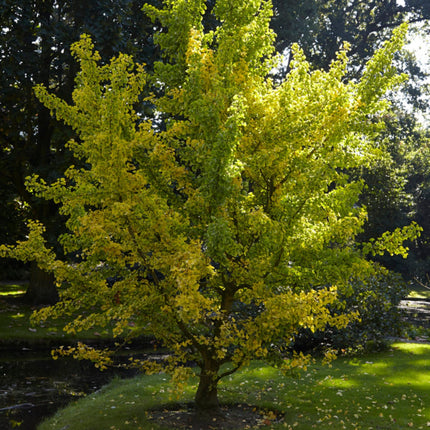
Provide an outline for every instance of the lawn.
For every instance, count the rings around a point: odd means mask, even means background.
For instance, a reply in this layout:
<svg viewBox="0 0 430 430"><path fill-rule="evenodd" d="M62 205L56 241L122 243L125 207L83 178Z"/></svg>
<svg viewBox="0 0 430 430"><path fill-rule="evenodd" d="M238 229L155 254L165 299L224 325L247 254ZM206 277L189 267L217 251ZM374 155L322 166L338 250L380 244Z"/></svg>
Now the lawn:
<svg viewBox="0 0 430 430"><path fill-rule="evenodd" d="M261 420L265 425L259 428L300 429L422 429L430 427L430 409L425 406L430 404L430 344L396 343L389 351L360 357L342 357L336 360L331 367L316 364L297 374L283 375L277 370L258 362L231 376L220 385L220 398L222 402L248 404L267 411ZM115 380L99 392L78 400L41 425L38 430L58 429L79 430L86 428L94 430L153 429L166 428L149 419L153 408L168 407L169 403L177 401L174 390L165 375L154 375L125 380ZM181 402L190 402L196 387L193 380L181 395ZM274 420L282 415L283 421Z"/></svg>
<svg viewBox="0 0 430 430"><path fill-rule="evenodd" d="M356 358L340 357L331 367L315 365L295 375L281 375L276 369L257 363L231 376L220 384L220 400L226 404L240 403L268 411L273 410L274 414L267 412L261 416L261 422L267 424L260 428L321 429L389 429L430 428L430 410L424 406L430 404L430 345L407 343L394 344L390 351ZM40 430L65 428L72 429L168 429L149 419L151 409L169 406L173 402L178 402L174 389L165 375L139 376L130 380L116 380L99 392L77 401L40 426ZM0 285L0 339L6 341L27 341L36 342L51 339L55 342L70 337L62 332L63 321L51 322L45 327L32 327L29 321L33 308L22 304L18 297L25 292L25 285L12 285ZM192 381L181 395L180 399L183 404L192 401L196 381ZM85 338L109 337L105 334L95 330L85 334ZM428 292L424 290L410 293L424 295ZM282 416L282 421L273 420Z"/></svg>
<svg viewBox="0 0 430 430"><path fill-rule="evenodd" d="M24 343L47 343L52 344L66 339L72 341L78 339L78 336L73 336L65 333L62 329L67 322L61 319L50 321L45 325L32 326L30 319L33 312L36 308L23 303L20 299L24 294L26 289L26 284L9 284L0 284L0 343L11 343L15 344ZM110 334L105 330L99 330L95 329L79 334L79 338L83 338L87 340L93 340L101 338L109 338Z"/></svg>
<svg viewBox="0 0 430 430"><path fill-rule="evenodd" d="M16 283L0 283L0 298L5 297L10 297L21 296L26 293L27 284L22 282L18 282Z"/></svg>
<svg viewBox="0 0 430 430"><path fill-rule="evenodd" d="M420 285L415 282L414 285L413 289L409 292L408 298L419 299L430 299L430 288L425 285Z"/></svg>

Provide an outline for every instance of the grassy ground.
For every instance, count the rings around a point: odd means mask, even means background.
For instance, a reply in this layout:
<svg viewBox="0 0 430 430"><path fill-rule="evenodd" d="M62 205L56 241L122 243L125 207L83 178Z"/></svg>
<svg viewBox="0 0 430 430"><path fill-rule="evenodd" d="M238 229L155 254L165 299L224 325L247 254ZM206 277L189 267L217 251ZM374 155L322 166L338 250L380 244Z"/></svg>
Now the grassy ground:
<svg viewBox="0 0 430 430"><path fill-rule="evenodd" d="M281 423L273 422L264 428L333 429L391 429L430 428L430 410L424 406L430 404L430 345L418 344L396 344L392 351L359 358L339 358L331 367L313 366L299 376L282 376L275 369L256 363L239 373L233 375L221 384L220 398L223 403L241 403L274 410L285 416ZM39 430L66 428L72 429L163 429L161 425L148 419L150 409L165 406L176 399L173 388L163 374L149 377L143 376L131 380L115 381L98 393L87 397L70 406L42 425ZM0 341L20 341L37 342L73 339L62 332L63 320L45 327L32 327L29 321L33 308L24 305L18 299L25 291L25 286L18 284L0 285ZM195 382L187 386L181 397L181 402L191 402L195 388ZM411 297L430 298L430 290L422 288L411 292ZM108 333L102 333L94 330L83 335L87 339L108 337ZM261 418L266 424L270 422L270 414Z"/></svg>
<svg viewBox="0 0 430 430"><path fill-rule="evenodd" d="M72 341L77 339L77 336L73 336L65 333L62 329L67 321L61 320L50 321L46 325L32 326L30 322L30 317L35 308L25 304L20 300L25 292L26 288L25 284L9 284L0 284L0 344L12 342L14 344L21 343L53 343L60 341L68 340ZM94 340L102 338L109 338L109 334L105 329L104 331L95 329L84 333L80 333L79 337L90 340Z"/></svg>
<svg viewBox="0 0 430 430"><path fill-rule="evenodd" d="M220 387L220 398L223 403L235 403L240 402L274 410L285 415L282 422L270 422L274 415L267 414L262 421L266 424L263 428L317 429L422 429L430 427L430 409L425 407L430 403L430 345L401 343L393 345L390 351L357 358L340 358L334 362L332 367L314 365L298 375L283 376L277 370L255 362L248 368L229 377ZM88 396L60 411L52 418L41 425L38 430L67 429L117 430L122 429L159 429L166 428L149 419L151 408L166 406L175 399L174 390L164 375L138 377L130 380L116 380L99 392ZM180 397L182 402L190 401L196 387L191 382Z"/></svg>
<svg viewBox="0 0 430 430"><path fill-rule="evenodd" d="M4 284L0 283L0 298L5 297L15 297L24 295L26 291L27 285L27 284L22 282L19 282L15 283L10 283Z"/></svg>
<svg viewBox="0 0 430 430"><path fill-rule="evenodd" d="M423 285L419 285L415 282L414 285L413 290L411 290L408 296L408 298L419 299L430 299L430 287L427 287Z"/></svg>

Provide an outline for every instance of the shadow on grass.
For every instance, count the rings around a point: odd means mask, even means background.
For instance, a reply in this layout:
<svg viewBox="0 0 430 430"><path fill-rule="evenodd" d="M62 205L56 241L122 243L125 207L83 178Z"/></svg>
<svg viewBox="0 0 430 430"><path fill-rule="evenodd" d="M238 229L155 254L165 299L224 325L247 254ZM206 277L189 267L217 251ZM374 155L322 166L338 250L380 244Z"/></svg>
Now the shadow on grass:
<svg viewBox="0 0 430 430"><path fill-rule="evenodd" d="M427 428L430 423L430 412L426 407L430 402L430 344L394 344L391 351L355 358L340 357L329 367L316 364L301 372L293 375L283 375L277 370L258 362L226 379L220 386L220 399L225 404L242 404L279 412L284 418L282 422L264 420L260 428L339 429L391 429ZM128 381L116 381L95 395L91 395L60 412L43 426L41 430L65 428L72 429L90 428L95 430L108 428L115 429L132 428L139 429L164 428L161 422L148 421L148 410L165 407L178 401L174 388L163 374L149 377L144 375ZM192 381L180 395L179 400L185 403L191 401L196 387L196 381ZM237 429L243 428L239 422Z"/></svg>
<svg viewBox="0 0 430 430"><path fill-rule="evenodd" d="M41 307L28 305L23 298L25 293L25 287L19 284L0 284L0 348L12 350L21 347L50 349L60 344L69 343L75 343L79 340L104 342L112 339L111 333L106 329L94 329L79 333L79 335L72 335L64 332L63 327L67 324L68 320L66 317L48 321L44 324L32 325L30 319L33 311Z"/></svg>
<svg viewBox="0 0 430 430"><path fill-rule="evenodd" d="M380 429L415 428L428 428L430 424L430 412L426 406L430 401L430 345L422 344L394 344L391 351L357 358L340 358L334 362L331 368L316 365L310 367L299 376L282 378L276 371L269 372L265 367L254 369L250 372L232 377L230 382L236 386L246 386L249 393L246 397L248 402L262 402L268 405L276 405L285 412L288 425L300 424L299 429L316 428L376 428Z"/></svg>

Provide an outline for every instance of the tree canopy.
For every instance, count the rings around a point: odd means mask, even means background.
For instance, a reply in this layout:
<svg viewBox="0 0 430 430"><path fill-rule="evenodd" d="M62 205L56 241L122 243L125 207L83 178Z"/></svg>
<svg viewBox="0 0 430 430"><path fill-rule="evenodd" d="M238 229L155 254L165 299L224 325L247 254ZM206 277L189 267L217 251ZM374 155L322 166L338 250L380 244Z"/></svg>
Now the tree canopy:
<svg viewBox="0 0 430 430"><path fill-rule="evenodd" d="M162 9L146 6L147 15L167 29L154 37L164 55L151 76L129 56L121 54L103 65L89 37L84 35L72 51L80 66L72 101L62 100L41 84L35 94L54 116L73 128L78 138L67 143L76 160L59 180L49 183L36 175L26 180L29 191L58 204L68 230L59 239L66 258L61 258L45 243L43 225L36 220L29 223L29 237L15 246L1 246L2 255L25 260L36 260L41 268L54 274L60 291L60 303L38 311L37 320L64 315L71 316L66 331L74 332L96 326L111 327L116 337L134 337L150 333L172 352L164 366L178 381L192 373L187 363L194 362L201 368L196 404L203 409L217 406L217 381L255 358L271 361L286 369L306 364L306 356L290 354L289 346L300 328L323 331L326 326L343 327L357 314L330 313L329 307L341 307L336 292L348 290L350 278L367 278L375 269L365 256L385 252L407 254L402 241L416 236L419 230L414 224L363 244L354 242L366 219L366 210L357 205L363 182L349 180L347 170L378 160L382 151L373 141L381 126L380 115L388 106L382 95L404 79L390 63L403 42L407 27L401 26L368 63L359 82L346 82L347 47L340 51L328 70L312 70L298 46L294 46L291 70L281 84L276 84L267 76L278 61L273 49L275 37L269 26L272 13L270 1L218 0L212 11L219 25L212 31L203 30L204 0L168 0ZM158 84L164 95L151 97L157 113L167 119L163 129L134 109L149 82ZM111 363L111 353L81 345L60 352L94 360L101 368ZM150 360L134 363L149 372L160 370L161 364Z"/></svg>
<svg viewBox="0 0 430 430"><path fill-rule="evenodd" d="M407 20L409 23L424 22L430 18L430 9L427 0L418 0L401 2L389 0L353 1L342 0L338 1L328 0L307 0L299 2L288 0L273 0L275 12L272 25L277 33L276 44L277 50L281 52L289 48L295 42L300 44L312 65L317 68L328 68L337 51L345 40L352 45L349 55L351 72L356 74L363 69L365 63L379 47L390 31Z"/></svg>
<svg viewBox="0 0 430 430"><path fill-rule="evenodd" d="M33 88L37 83L46 85L61 98L70 101L78 67L70 53L70 45L78 40L83 32L91 34L103 61L108 61L114 55L123 52L133 55L136 60L151 65L157 56L156 48L151 41L154 26L141 10L145 0L130 0L86 2L79 0L56 1L57 0L0 2L0 146L2 175L0 179L1 211L6 216L0 226L0 241L10 243L25 237L25 218L38 218L46 226L49 242L55 246L55 237L61 230L63 223L56 206L29 194L24 185L26 176L36 173L50 182L61 176L70 161L70 155L64 144L73 135L68 127L50 117L49 112L35 97ZM49 277L32 265L27 298L32 301L45 303L55 301L57 296ZM1 266L1 276L11 276L8 263Z"/></svg>

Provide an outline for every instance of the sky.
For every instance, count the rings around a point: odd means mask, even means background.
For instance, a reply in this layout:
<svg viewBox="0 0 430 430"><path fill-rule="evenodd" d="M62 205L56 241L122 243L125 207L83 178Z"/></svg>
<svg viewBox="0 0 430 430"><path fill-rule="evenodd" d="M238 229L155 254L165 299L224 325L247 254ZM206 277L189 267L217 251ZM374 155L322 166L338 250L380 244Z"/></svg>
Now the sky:
<svg viewBox="0 0 430 430"><path fill-rule="evenodd" d="M419 64L429 75L424 84L430 85L430 35L425 33L419 26L414 26L416 27L410 29L408 38L409 40L405 48L412 51L415 54ZM418 115L419 120L427 126L430 125L430 112L419 114ZM429 111L430 111L430 93L427 98L428 99Z"/></svg>
<svg viewBox="0 0 430 430"><path fill-rule="evenodd" d="M430 36L420 29L422 27L418 27L416 32L413 28L409 33L409 43L407 44L407 48L412 50L415 53L421 64L421 65L429 67L430 55Z"/></svg>

